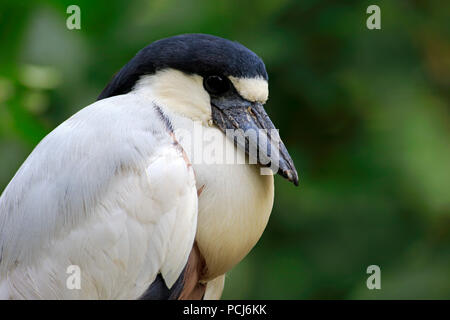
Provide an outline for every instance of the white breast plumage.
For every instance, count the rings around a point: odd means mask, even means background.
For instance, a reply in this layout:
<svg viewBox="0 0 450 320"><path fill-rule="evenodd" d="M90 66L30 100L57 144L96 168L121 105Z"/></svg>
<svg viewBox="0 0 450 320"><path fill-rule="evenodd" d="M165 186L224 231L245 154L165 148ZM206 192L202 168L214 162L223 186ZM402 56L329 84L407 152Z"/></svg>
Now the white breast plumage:
<svg viewBox="0 0 450 320"><path fill-rule="evenodd" d="M176 130L178 140L191 158L198 160L192 162L195 171L198 189L202 188L202 192L199 198L199 211L198 228L196 237L197 243L206 261L207 273L204 280L209 280L225 273L243 259L260 238L267 224L272 209L274 197L274 180L273 175L261 175L259 165L249 165L245 152L236 148L232 142L221 131L214 127L202 128L202 136L193 133L197 124L188 119L172 114L168 111L175 128L181 128L185 130ZM214 150L220 149L233 150L236 157L236 163L226 164L225 154L211 154L207 156L194 156L195 149L194 145L203 145L202 150ZM215 139L196 141L194 137L198 138L211 137L220 137ZM218 145L217 149L209 145L213 143ZM189 137L184 137L185 133Z"/></svg>

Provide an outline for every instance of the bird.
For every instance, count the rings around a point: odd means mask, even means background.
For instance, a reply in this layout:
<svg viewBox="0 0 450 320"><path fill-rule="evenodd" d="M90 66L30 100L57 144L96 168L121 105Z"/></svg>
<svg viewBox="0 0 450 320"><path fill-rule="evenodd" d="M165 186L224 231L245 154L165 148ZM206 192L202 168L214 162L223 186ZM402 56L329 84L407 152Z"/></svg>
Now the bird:
<svg viewBox="0 0 450 320"><path fill-rule="evenodd" d="M80 110L44 137L27 158L4 190L0 198L0 299L206 299L220 299L225 285L225 275L245 257L259 240L266 227L274 203L274 176L278 174L298 186L298 175L292 159L264 108L268 98L268 76L264 62L257 54L238 42L211 35L198 33L177 35L152 42L141 50L115 74L94 102ZM69 279L75 275L69 271L74 266L79 270L77 287L69 286ZM223 161L222 148L233 152L233 163ZM256 134L245 134L253 130Z"/></svg>

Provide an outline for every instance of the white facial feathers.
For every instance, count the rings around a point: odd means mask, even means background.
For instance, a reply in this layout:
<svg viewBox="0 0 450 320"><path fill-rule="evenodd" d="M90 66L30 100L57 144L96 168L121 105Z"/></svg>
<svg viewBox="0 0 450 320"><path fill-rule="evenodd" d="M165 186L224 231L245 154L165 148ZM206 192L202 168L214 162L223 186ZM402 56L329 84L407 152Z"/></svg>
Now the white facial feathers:
<svg viewBox="0 0 450 320"><path fill-rule="evenodd" d="M195 121L200 121L206 126L211 117L211 113L210 96L203 86L203 77L196 75L192 75L173 69L164 69L154 74L141 77L134 87L133 92L145 95L157 103L161 104L171 111ZM268 98L268 84L266 80L261 77L253 78L240 78L229 76L229 79L239 94L245 99L254 102L259 102L264 104Z"/></svg>
<svg viewBox="0 0 450 320"><path fill-rule="evenodd" d="M269 92L268 89L268 82L264 79L260 77L254 78L239 78L231 76L229 78L240 95L247 100L254 102L259 102L263 104L267 101Z"/></svg>
<svg viewBox="0 0 450 320"><path fill-rule="evenodd" d="M149 96L157 103L176 113L184 116L196 121L200 121L206 125L211 116L210 95L203 89L203 78L198 75L190 75L174 69L164 69L152 75L143 76L136 84L133 91Z"/></svg>

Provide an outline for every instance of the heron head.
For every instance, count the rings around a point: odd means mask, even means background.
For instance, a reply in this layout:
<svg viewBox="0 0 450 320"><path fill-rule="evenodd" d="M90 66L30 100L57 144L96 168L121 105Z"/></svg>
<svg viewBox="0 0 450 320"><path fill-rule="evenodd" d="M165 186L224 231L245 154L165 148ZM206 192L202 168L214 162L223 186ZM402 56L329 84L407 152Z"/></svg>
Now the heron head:
<svg viewBox="0 0 450 320"><path fill-rule="evenodd" d="M293 162L273 123L264 108L269 95L268 84L268 75L263 61L254 53L241 44L215 36L203 34L184 34L156 41L143 49L126 65L120 70L100 95L99 99L127 93L131 91L148 92L153 96L157 96L160 102L176 113L207 126L211 123L221 130L251 157L263 166L270 166L274 171L298 186L298 176Z"/></svg>

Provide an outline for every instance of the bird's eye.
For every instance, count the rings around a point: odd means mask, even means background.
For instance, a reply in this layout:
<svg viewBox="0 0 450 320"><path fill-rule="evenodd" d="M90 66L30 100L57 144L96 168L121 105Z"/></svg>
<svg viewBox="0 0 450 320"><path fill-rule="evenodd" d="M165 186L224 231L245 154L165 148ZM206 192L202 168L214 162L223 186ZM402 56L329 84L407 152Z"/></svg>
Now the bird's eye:
<svg viewBox="0 0 450 320"><path fill-rule="evenodd" d="M222 94L226 92L230 89L230 83L228 79L228 78L222 76L214 75L213 76L209 76L204 79L204 86L207 91L211 94L218 95Z"/></svg>

